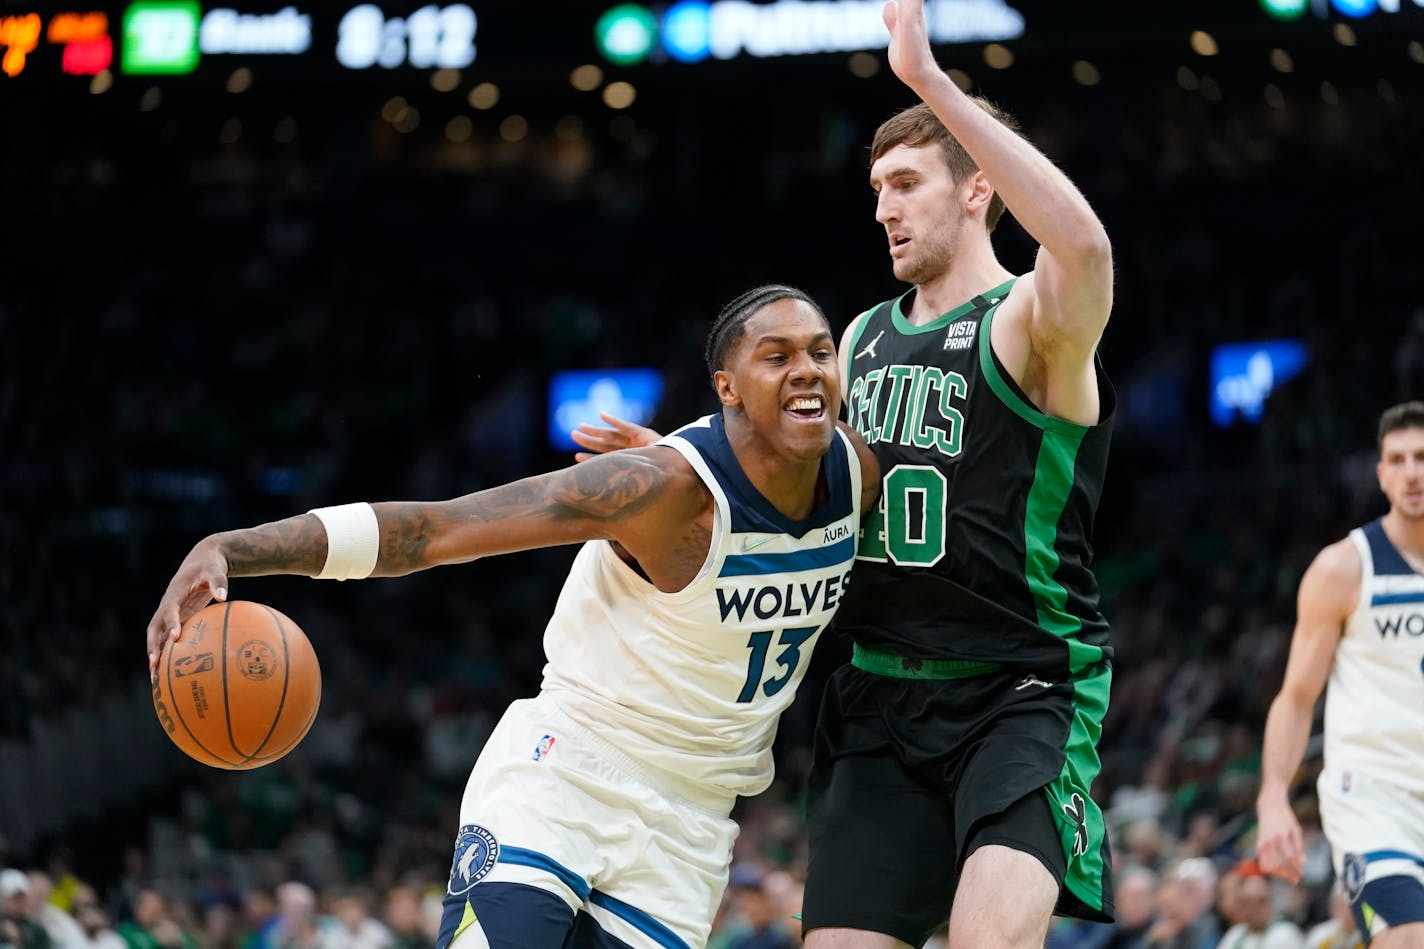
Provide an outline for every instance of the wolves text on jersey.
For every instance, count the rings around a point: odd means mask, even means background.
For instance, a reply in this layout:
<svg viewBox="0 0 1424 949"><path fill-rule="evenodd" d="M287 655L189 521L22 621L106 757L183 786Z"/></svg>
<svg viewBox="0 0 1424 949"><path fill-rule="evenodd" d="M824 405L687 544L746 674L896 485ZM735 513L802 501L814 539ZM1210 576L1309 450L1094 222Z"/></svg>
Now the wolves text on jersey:
<svg viewBox="0 0 1424 949"><path fill-rule="evenodd" d="M760 622L774 617L793 618L834 610L849 581L850 572L840 575L817 579L812 582L791 582L774 585L757 585L719 586L716 591L722 622L726 622L735 612L736 622L744 621L749 611Z"/></svg>

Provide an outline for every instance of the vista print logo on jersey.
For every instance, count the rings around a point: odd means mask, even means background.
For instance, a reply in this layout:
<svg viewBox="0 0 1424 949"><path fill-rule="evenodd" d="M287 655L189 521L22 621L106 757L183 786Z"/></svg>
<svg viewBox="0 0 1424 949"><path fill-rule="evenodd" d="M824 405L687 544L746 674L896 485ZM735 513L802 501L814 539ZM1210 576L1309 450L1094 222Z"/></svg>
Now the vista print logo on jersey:
<svg viewBox="0 0 1424 949"><path fill-rule="evenodd" d="M493 834L485 828L473 824L463 825L456 839L453 862L447 892L453 896L461 896L470 892L476 884L492 870L498 860L499 845Z"/></svg>

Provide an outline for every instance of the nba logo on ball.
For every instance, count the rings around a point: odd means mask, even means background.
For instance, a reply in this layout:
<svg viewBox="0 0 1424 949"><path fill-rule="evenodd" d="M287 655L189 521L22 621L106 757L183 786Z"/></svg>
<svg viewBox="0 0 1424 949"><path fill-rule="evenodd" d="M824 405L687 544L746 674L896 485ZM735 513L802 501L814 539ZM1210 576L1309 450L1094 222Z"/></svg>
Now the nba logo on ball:
<svg viewBox="0 0 1424 949"><path fill-rule="evenodd" d="M498 859L499 845L491 832L477 825L470 824L462 827L457 837L448 889L448 893L453 896L464 896L493 868Z"/></svg>

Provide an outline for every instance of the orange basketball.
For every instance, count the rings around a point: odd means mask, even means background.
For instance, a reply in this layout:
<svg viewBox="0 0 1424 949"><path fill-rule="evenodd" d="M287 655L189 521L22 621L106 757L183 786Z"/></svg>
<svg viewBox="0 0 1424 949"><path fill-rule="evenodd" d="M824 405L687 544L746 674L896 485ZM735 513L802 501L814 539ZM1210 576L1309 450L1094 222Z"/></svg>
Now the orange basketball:
<svg viewBox="0 0 1424 949"><path fill-rule="evenodd" d="M171 740L190 757L212 767L236 770L251 769L273 762L291 751L306 734L316 718L321 696L320 668L313 648L303 631L283 613L262 604L246 601L213 602L187 621L177 642L167 642L161 651L152 697L159 720Z"/></svg>

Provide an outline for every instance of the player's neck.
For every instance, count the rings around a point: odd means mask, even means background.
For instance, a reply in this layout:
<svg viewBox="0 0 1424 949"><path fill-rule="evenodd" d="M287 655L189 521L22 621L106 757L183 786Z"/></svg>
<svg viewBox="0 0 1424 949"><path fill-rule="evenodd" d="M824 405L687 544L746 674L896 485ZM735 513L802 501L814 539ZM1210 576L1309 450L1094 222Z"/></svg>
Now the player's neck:
<svg viewBox="0 0 1424 949"><path fill-rule="evenodd" d="M751 484L766 501L781 514L794 521L806 520L816 507L822 467L820 458L798 461L789 459L753 438L739 438L729 429L729 443L740 466Z"/></svg>
<svg viewBox="0 0 1424 949"><path fill-rule="evenodd" d="M1424 572L1424 518L1408 518L1396 510L1391 509L1382 520L1382 525L1386 535L1395 548L1401 552L1416 571Z"/></svg>
<svg viewBox="0 0 1424 949"><path fill-rule="evenodd" d="M919 325L929 322L965 303L974 297L1003 283L1014 275L997 260L990 243L986 241L966 241L958 250L950 265L941 275L922 285L917 285L915 298L909 318L912 324Z"/></svg>

